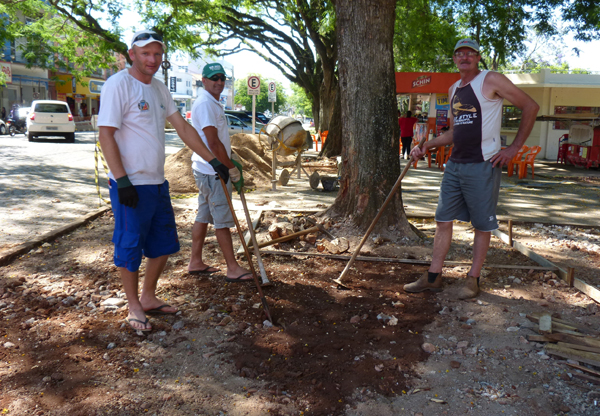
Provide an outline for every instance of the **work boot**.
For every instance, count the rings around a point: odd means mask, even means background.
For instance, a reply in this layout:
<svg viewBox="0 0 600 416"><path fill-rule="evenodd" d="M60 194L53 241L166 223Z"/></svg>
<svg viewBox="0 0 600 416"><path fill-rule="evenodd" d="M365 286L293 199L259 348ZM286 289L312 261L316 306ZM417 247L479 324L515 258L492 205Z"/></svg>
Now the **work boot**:
<svg viewBox="0 0 600 416"><path fill-rule="evenodd" d="M426 270L419 279L415 282L408 284L404 285L403 289L407 292L414 293L422 292L428 290L434 292L439 292L443 290L442 285L442 273L439 273L436 279L433 283L429 283L428 278L428 273Z"/></svg>
<svg viewBox="0 0 600 416"><path fill-rule="evenodd" d="M469 299L473 298L477 296L479 292L479 278L466 275L466 281L463 287L460 288L457 295L458 299Z"/></svg>

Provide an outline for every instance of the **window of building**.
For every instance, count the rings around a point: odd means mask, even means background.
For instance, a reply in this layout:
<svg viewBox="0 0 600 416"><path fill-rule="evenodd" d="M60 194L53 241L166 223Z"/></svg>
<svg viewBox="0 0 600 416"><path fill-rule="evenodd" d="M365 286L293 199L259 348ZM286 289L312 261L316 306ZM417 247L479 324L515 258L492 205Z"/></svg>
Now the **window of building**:
<svg viewBox="0 0 600 416"><path fill-rule="evenodd" d="M555 106L554 110L554 114L589 114L591 113L596 114L600 114L600 107L586 107L564 106ZM569 130L569 122L563 121L555 121L553 124L553 130ZM591 122L578 121L577 124L584 124L589 125Z"/></svg>
<svg viewBox="0 0 600 416"><path fill-rule="evenodd" d="M520 122L522 111L518 108L514 106L503 106L502 119L502 128L509 129L518 129Z"/></svg>
<svg viewBox="0 0 600 416"><path fill-rule="evenodd" d="M177 82L182 82L182 78L177 78Z"/></svg>

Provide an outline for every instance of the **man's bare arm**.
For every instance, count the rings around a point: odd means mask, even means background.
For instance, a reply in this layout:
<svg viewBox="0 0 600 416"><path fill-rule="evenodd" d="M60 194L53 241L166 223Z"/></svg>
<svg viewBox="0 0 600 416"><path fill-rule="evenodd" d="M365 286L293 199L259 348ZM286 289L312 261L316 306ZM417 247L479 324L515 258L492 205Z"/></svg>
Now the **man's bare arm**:
<svg viewBox="0 0 600 416"><path fill-rule="evenodd" d="M215 156L218 160L230 169L232 169L234 166L227 154L227 152L224 146L218 137L218 131L216 127L212 126L208 126L202 129L206 136L208 144L210 150Z"/></svg>
<svg viewBox="0 0 600 416"><path fill-rule="evenodd" d="M206 147L195 128L185 121L179 112L174 113L166 119L173 125L182 141L192 150L205 160L210 161L215 158L215 155Z"/></svg>
<svg viewBox="0 0 600 416"><path fill-rule="evenodd" d="M102 150L102 151L110 170L116 179L126 176L126 172L123 165L119 149L115 139L114 135L118 128L99 126L99 140Z"/></svg>
<svg viewBox="0 0 600 416"><path fill-rule="evenodd" d="M484 96L489 97L495 95L508 101L516 107L522 110L521 120L518 131L512 144L492 157L490 160L495 168L499 162L501 166L509 163L528 138L534 125L537 114L540 106L528 95L516 86L504 75L494 72L490 72L486 77L484 83L483 90Z"/></svg>

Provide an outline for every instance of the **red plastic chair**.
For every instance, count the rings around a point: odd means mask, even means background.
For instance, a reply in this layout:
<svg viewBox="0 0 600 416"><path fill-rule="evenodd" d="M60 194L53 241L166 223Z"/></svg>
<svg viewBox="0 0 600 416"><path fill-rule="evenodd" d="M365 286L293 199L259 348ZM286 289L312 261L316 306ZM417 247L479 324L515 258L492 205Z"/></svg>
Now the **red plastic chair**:
<svg viewBox="0 0 600 416"><path fill-rule="evenodd" d="M519 174L519 179L524 179L527 175L527 165L531 165L532 179L534 178L534 161L536 157L541 151L541 146L532 146L529 153L525 155L525 159L514 164L517 165Z"/></svg>
<svg viewBox="0 0 600 416"><path fill-rule="evenodd" d="M507 167L507 173L510 178L513 174L513 168L515 164L522 161L523 155L529 150L529 146L523 145L522 147L508 164Z"/></svg>

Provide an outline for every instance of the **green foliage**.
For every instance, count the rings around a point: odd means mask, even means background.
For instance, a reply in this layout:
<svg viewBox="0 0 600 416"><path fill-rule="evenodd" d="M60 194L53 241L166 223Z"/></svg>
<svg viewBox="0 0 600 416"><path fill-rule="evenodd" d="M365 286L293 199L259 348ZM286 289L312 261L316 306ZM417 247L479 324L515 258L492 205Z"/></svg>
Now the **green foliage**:
<svg viewBox="0 0 600 416"><path fill-rule="evenodd" d="M446 6L446 0L398 0L396 7L396 15L394 39L394 55L397 72L451 72L456 70L451 57L451 52L455 44L460 37L451 12Z"/></svg>
<svg viewBox="0 0 600 416"><path fill-rule="evenodd" d="M302 88L295 84L291 84L292 94L288 99L288 106L294 109L294 114L303 114L304 116L312 118L313 117L312 110L313 104L306 94L306 93Z"/></svg>
<svg viewBox="0 0 600 416"><path fill-rule="evenodd" d="M28 67L36 66L41 68L54 69L58 68L71 72L79 81L82 77L90 76L92 72L99 68L109 68L114 66L115 60L113 51L120 49L115 47L114 41L119 39L119 28L117 27L108 39L92 31L82 30L78 20L74 18L76 12L89 16L88 24L92 25L93 19L89 14L95 11L106 10L100 6L80 0L70 2L33 0L22 1L5 1L0 7L0 13L5 14L5 30L0 31L0 42L23 40L18 47ZM119 17L115 10L114 18Z"/></svg>
<svg viewBox="0 0 600 416"><path fill-rule="evenodd" d="M563 20L571 23L571 27L576 33L575 38L584 41L588 41L596 39L600 39L600 4L598 1L590 0L574 0L563 6Z"/></svg>
<svg viewBox="0 0 600 416"><path fill-rule="evenodd" d="M286 97L283 86L281 83L271 79L262 77L260 74L249 74L257 76L260 78L260 94L256 98L256 112L263 112L267 110L271 111L272 103L268 102L268 84L273 81L276 82L276 92L275 113L279 113L281 109L286 108ZM234 103L243 105L247 111L252 111L252 96L247 94L248 89L247 82L247 78L235 80L235 90Z"/></svg>

